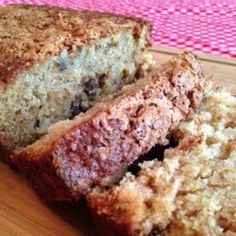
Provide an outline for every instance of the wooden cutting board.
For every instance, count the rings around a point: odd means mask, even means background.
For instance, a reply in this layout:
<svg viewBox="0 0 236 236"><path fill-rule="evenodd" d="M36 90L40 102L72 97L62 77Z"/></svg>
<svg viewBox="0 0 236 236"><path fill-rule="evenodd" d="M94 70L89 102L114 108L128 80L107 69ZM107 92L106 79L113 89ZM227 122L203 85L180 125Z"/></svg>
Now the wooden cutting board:
<svg viewBox="0 0 236 236"><path fill-rule="evenodd" d="M84 202L76 203L56 203L47 205L41 201L24 179L17 171L14 171L0 162L0 236L64 236L87 235L96 235L94 227L87 208ZM217 84L222 85L230 89L232 93L236 94L236 60L234 59L219 57L203 54L198 54L202 61L204 68L208 75L214 75ZM160 47L154 47L149 50L160 64L166 61L172 56L182 51L181 50Z"/></svg>

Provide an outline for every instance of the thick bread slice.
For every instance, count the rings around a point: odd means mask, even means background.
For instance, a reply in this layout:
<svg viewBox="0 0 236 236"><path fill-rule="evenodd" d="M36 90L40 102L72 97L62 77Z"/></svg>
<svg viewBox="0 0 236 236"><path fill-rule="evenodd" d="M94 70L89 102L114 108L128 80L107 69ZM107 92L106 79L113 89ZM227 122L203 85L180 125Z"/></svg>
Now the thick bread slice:
<svg viewBox="0 0 236 236"><path fill-rule="evenodd" d="M157 143L164 144L167 142L166 137L170 130L176 127L179 122L187 117L196 107L201 101L206 82L198 59L192 53L185 53L180 56L172 59L165 64L155 69L145 78L139 80L134 84L126 86L120 93L94 107L87 112L78 116L73 121L62 121L51 127L48 134L33 144L25 148L13 157L15 163L19 168L27 177L41 196L47 200L67 200L73 198L77 199L83 194L87 193L90 187L97 185L107 185L110 181L109 177L112 177L122 170L140 156L148 151Z"/></svg>
<svg viewBox="0 0 236 236"><path fill-rule="evenodd" d="M9 152L32 143L45 133L50 125L60 120L72 118L80 112L84 112L105 95L116 92L125 84L129 84L134 80L139 60L140 53L150 44L151 34L151 24L140 19L88 11L78 11L47 6L12 5L0 8L0 120L0 146Z"/></svg>
<svg viewBox="0 0 236 236"><path fill-rule="evenodd" d="M189 120L182 122L175 132L179 145L175 148L166 150L163 162L156 160L144 162L141 166L141 170L136 177L128 172L119 184L109 189L94 189L88 196L89 205L97 221L101 235L130 235L135 236L140 235L205 236L236 235L236 216L235 212L236 206L236 98L227 92L210 90L199 109Z"/></svg>

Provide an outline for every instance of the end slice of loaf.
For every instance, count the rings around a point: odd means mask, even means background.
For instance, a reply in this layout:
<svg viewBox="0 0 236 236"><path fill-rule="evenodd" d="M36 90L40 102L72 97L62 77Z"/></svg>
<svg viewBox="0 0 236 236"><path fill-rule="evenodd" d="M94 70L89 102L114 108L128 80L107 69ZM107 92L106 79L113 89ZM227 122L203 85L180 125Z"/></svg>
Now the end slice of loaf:
<svg viewBox="0 0 236 236"><path fill-rule="evenodd" d="M93 104L102 99L102 97L120 90L123 85L131 83L135 78L140 58L140 54L150 44L151 36L151 24L141 19L110 14L85 11L78 12L74 10L46 6L13 5L0 8L0 111L0 146L10 153L14 150L32 143L45 133L50 125L60 120L71 119L76 115L90 108Z"/></svg>
<svg viewBox="0 0 236 236"><path fill-rule="evenodd" d="M186 121L182 122L175 132L179 145L175 148L166 150L163 162L157 160L147 161L141 164L141 169L137 176L127 173L118 185L107 189L97 188L88 194L87 200L99 227L99 231L105 230L104 235L148 235L181 236L186 235L191 236L202 235L236 235L236 132L236 98L228 93L221 90L217 91L209 90L203 102L197 112Z"/></svg>
<svg viewBox="0 0 236 236"><path fill-rule="evenodd" d="M97 105L85 113L78 116L73 120L59 122L50 128L48 134L16 154L13 158L15 163L26 176L41 196L46 200L67 200L73 198L77 199L95 185L107 185L115 175L140 156L148 151L156 144L165 144L167 134L192 112L200 102L205 89L206 81L202 73L201 66L196 56L187 52L172 59L165 64L155 69L146 77L139 80L134 84L126 86L122 91L111 98Z"/></svg>

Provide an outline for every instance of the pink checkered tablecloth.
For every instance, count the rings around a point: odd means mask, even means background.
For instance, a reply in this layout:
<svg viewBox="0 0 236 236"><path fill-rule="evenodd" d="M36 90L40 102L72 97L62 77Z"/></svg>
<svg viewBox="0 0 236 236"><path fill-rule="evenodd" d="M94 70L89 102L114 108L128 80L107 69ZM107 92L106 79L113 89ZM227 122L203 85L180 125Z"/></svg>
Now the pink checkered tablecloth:
<svg viewBox="0 0 236 236"><path fill-rule="evenodd" d="M77 9L86 9L118 13L126 15L131 15L141 17L153 22L153 43L156 45L160 45L172 47L181 48L226 56L236 57L236 0L64 0L60 1L54 0L0 0L0 5L4 5L16 3L35 4L48 4Z"/></svg>

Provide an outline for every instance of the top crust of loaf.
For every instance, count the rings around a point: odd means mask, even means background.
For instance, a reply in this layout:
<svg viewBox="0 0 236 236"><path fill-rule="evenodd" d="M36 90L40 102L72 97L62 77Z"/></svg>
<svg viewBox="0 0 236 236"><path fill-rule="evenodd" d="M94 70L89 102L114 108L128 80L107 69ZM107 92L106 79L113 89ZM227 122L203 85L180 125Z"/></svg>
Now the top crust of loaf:
<svg viewBox="0 0 236 236"><path fill-rule="evenodd" d="M78 51L83 47L95 44L100 40L113 36L117 33L125 31L133 32L134 37L139 37L143 30L147 31L146 35L148 44L150 44L150 40L151 24L141 19L116 15L112 14L86 11L78 11L49 6L11 5L0 9L0 88L16 78L18 74L38 62L46 61L51 56L59 54L63 48L67 48L72 57L74 52Z"/></svg>

